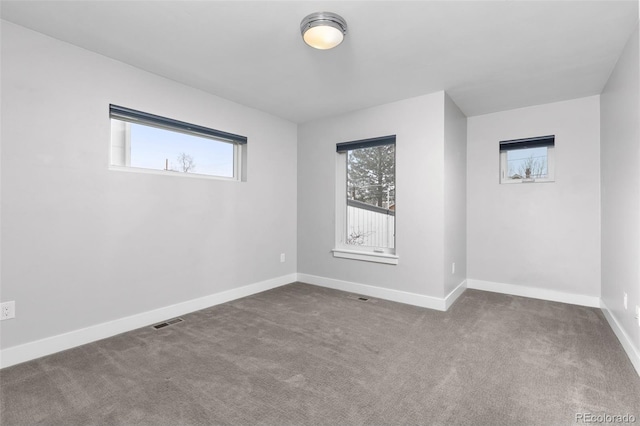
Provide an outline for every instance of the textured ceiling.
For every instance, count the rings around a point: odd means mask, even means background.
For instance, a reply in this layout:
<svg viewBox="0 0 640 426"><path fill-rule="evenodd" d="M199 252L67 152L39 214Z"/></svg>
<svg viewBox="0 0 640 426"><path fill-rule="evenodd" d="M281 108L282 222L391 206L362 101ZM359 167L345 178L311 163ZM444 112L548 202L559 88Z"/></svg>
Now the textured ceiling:
<svg viewBox="0 0 640 426"><path fill-rule="evenodd" d="M342 1L338 2L288 1L1 1L1 17L9 21L185 84L295 122L301 122L442 90L446 90L462 110L469 116L600 93L620 53L638 21L638 1L448 1ZM303 44L299 30L301 18L321 9L341 14L348 22L349 32L343 44L331 51L317 51Z"/></svg>

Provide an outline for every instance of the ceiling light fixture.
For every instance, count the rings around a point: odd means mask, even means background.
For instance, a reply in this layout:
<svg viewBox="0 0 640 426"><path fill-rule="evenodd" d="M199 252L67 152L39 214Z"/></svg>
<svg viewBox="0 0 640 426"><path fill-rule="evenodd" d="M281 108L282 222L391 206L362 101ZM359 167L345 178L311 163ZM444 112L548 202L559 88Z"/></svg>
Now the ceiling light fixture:
<svg viewBox="0 0 640 426"><path fill-rule="evenodd" d="M317 12L309 15L304 18L301 23L301 34L306 44L316 49L325 50L333 48L337 46L342 42L347 31L347 25L345 20L340 16L334 13L328 12Z"/></svg>

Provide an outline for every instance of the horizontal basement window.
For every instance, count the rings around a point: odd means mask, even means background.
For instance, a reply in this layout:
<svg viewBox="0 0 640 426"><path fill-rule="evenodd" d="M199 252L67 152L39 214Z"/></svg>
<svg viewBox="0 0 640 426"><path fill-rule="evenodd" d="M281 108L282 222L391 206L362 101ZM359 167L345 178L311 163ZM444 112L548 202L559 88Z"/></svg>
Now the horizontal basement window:
<svg viewBox="0 0 640 426"><path fill-rule="evenodd" d="M554 182L555 156L555 135L544 136L510 140L500 141L499 145L500 161L500 183L504 184L513 183Z"/></svg>
<svg viewBox="0 0 640 426"><path fill-rule="evenodd" d="M115 105L110 105L111 133L111 159L110 163L113 168L123 168L144 171L155 171L159 173L171 175L188 175L214 177L232 180L244 180L246 173L243 167L246 163L247 138L242 136Z"/></svg>

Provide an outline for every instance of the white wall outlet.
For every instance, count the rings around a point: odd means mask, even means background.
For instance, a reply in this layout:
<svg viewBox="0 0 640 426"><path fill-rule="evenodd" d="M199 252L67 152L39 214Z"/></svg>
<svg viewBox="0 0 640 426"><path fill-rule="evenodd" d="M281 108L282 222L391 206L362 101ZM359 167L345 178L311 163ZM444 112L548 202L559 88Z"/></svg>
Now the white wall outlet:
<svg viewBox="0 0 640 426"><path fill-rule="evenodd" d="M7 302L4 302L0 304L0 320L4 320L8 319L15 318L15 301L11 301Z"/></svg>
<svg viewBox="0 0 640 426"><path fill-rule="evenodd" d="M628 308L628 299L627 294L628 293L624 292L623 301L624 309L627 310Z"/></svg>
<svg viewBox="0 0 640 426"><path fill-rule="evenodd" d="M638 321L638 325L640 326L640 305L636 305L636 313L635 317Z"/></svg>
<svg viewBox="0 0 640 426"><path fill-rule="evenodd" d="M283 263L284 263L286 258L285 253L281 253L280 256L280 262Z"/></svg>
<svg viewBox="0 0 640 426"><path fill-rule="evenodd" d="M451 274L455 274L455 262L453 262L451 266Z"/></svg>

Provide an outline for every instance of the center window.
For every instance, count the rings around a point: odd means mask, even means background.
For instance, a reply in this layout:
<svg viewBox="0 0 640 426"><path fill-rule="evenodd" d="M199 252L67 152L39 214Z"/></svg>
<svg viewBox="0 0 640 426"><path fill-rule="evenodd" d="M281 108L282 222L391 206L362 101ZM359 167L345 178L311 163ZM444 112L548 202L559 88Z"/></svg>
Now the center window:
<svg viewBox="0 0 640 426"><path fill-rule="evenodd" d="M337 227L337 241L334 253L335 257L349 257L343 253L356 252L372 255L373 257L355 257L359 260L366 260L380 262L379 258L395 258L396 192L395 135L384 137L337 144L338 160ZM397 261L390 262L382 260L383 263L397 263Z"/></svg>

